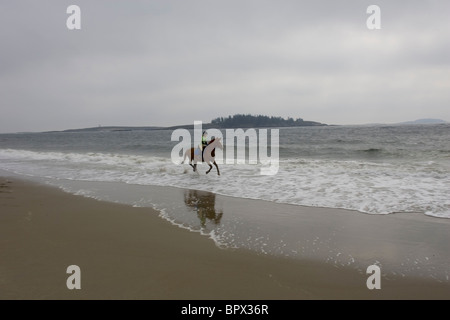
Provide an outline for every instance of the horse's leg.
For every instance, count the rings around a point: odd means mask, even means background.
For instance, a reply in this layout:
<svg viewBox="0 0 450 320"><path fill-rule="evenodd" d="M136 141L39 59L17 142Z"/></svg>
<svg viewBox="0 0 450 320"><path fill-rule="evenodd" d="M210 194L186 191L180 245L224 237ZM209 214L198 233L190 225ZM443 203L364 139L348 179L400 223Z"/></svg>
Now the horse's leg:
<svg viewBox="0 0 450 320"><path fill-rule="evenodd" d="M195 168L193 164L192 163L194 159L195 158L189 157L189 164L193 169L194 173L195 172Z"/></svg>
<svg viewBox="0 0 450 320"><path fill-rule="evenodd" d="M217 163L214 161L213 163L215 166L217 170L218 175L220 175L220 173Z"/></svg>
<svg viewBox="0 0 450 320"><path fill-rule="evenodd" d="M196 170L196 163L195 159L194 148L191 148L190 151L190 156L191 154L190 160L190 164L193 169L194 173ZM194 162L194 165L192 165L192 162Z"/></svg>
<svg viewBox="0 0 450 320"><path fill-rule="evenodd" d="M197 170L197 163L195 163L193 167L195 169L192 171L196 172Z"/></svg>
<svg viewBox="0 0 450 320"><path fill-rule="evenodd" d="M211 171L212 167L212 166L209 162L208 164L210 168L206 173L207 174Z"/></svg>

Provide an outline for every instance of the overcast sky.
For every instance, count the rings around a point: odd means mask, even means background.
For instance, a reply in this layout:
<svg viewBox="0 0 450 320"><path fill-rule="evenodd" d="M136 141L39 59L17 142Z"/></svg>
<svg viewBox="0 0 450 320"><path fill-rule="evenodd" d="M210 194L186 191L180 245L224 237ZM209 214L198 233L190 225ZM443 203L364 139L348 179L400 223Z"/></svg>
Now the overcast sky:
<svg viewBox="0 0 450 320"><path fill-rule="evenodd" d="M333 124L392 123L423 118L438 118L450 121L450 1L395 1L331 0L327 1L273 0L182 0L174 1L62 0L46 1L0 0L0 132L39 131L114 125L132 126L192 124L195 119L210 122L214 117L243 113L299 118ZM66 9L71 3L81 7L81 30L68 30ZM377 4L381 10L381 30L369 30L366 25L367 6Z"/></svg>

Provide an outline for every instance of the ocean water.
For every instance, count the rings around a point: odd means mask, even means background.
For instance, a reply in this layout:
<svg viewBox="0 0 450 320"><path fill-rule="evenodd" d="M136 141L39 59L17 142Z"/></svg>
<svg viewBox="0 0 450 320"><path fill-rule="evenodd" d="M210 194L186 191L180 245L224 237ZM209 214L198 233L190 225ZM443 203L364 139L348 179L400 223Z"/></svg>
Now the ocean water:
<svg viewBox="0 0 450 320"><path fill-rule="evenodd" d="M213 192L222 195L254 199L262 199L274 202L299 205L349 209L368 214L387 214L399 212L417 212L440 218L450 218L450 124L433 125L385 126L344 126L281 128L279 146L279 169L277 174L270 176L260 175L262 164L228 164L220 163L221 176L217 176L215 168L206 176L207 165L199 164L199 174L194 173L187 164L181 165L171 162L171 150L178 142L171 142L172 130L138 131L32 133L0 135L0 169L32 177L41 177L58 181L68 180L106 182L121 182L133 185L146 185L180 187ZM217 157L225 160L226 151ZM223 131L225 147L227 142L225 131Z"/></svg>
<svg viewBox="0 0 450 320"><path fill-rule="evenodd" d="M206 176L207 165L199 164L196 174L188 164L180 164L181 160L172 162L171 151L179 141L171 141L172 130L0 134L0 173L9 173L52 185L74 194L141 207L151 207L159 210L160 216L173 224L210 237L218 246L246 248L260 253L321 260L339 267L352 267L363 273L368 265L378 264L387 276L410 275L435 279L441 282L450 283L450 255L447 249L450 206L450 124L433 125L385 126L344 126L279 128L279 169L276 175L260 175L263 164L236 163L226 165L224 160L219 165L221 176L217 175L215 168ZM371 220L371 230L348 224L347 213L339 210L327 210L327 220L316 220L311 215L324 210L311 211L308 215L299 206L350 209L354 215L399 215L411 218L387 227L381 219ZM424 230L434 229L434 237L424 244L421 216L427 225ZM223 132L225 150L217 153L217 159L226 160L227 135ZM386 243L384 239L398 239L396 247ZM357 237L366 239L364 247L358 244ZM258 210L245 210L248 205L258 206ZM322 221L322 228L313 228L317 221ZM264 200L255 204L248 199Z"/></svg>

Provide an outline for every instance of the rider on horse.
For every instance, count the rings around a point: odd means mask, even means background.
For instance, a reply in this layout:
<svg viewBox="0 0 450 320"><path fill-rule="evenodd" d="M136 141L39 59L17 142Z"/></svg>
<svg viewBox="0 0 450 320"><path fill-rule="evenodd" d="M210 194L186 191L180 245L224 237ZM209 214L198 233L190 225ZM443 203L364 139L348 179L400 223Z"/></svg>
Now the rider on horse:
<svg viewBox="0 0 450 320"><path fill-rule="evenodd" d="M205 151L207 144L208 146L207 136L207 132L205 131L204 130L201 138L201 142L202 158L202 163L204 160L204 156L203 158L204 149Z"/></svg>
<svg viewBox="0 0 450 320"><path fill-rule="evenodd" d="M189 161L188 163L193 169L195 173L196 171L198 158L200 154L200 149L202 149L202 161L209 165L210 169L205 173L207 174L211 171L212 167L212 163L216 167L218 175L220 175L220 172L216 162L215 161L215 149L218 148L223 151L223 146L221 142L221 137L217 138L214 138L209 141L207 139L207 134L205 130L202 135L201 144L197 147L192 147L184 152L184 158L182 162L183 164L188 157ZM205 156L205 159L203 153L207 146L211 149Z"/></svg>

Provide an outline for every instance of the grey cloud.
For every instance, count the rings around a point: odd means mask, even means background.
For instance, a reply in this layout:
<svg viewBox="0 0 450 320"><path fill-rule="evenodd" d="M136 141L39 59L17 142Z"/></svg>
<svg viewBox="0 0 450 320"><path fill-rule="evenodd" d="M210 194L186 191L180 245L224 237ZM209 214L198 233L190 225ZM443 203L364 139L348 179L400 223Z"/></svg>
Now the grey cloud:
<svg viewBox="0 0 450 320"><path fill-rule="evenodd" d="M448 108L450 53L449 2L443 1L377 1L382 10L382 30L370 31L365 26L369 1L128 1L75 1L82 8L82 31L69 31L65 28L66 10L71 1L19 1L0 3L0 39L2 46L0 65L0 89L2 114L7 114L0 121L0 132L47 130L96 125L167 125L192 122L197 119L208 121L212 118L239 112L299 117L331 123L392 122L401 121L410 114L450 119ZM20 120L31 116L35 121Z"/></svg>

